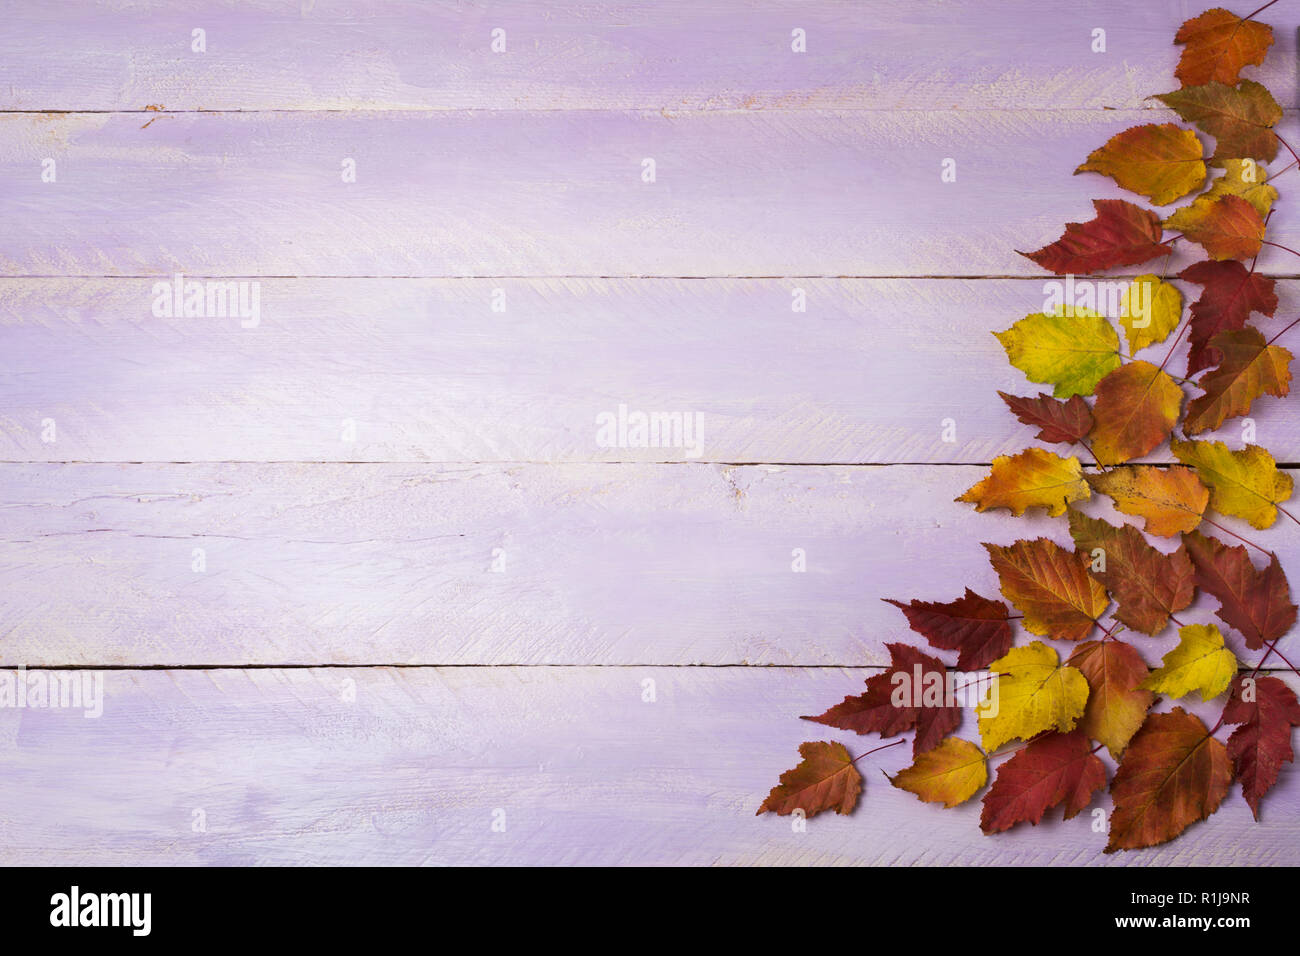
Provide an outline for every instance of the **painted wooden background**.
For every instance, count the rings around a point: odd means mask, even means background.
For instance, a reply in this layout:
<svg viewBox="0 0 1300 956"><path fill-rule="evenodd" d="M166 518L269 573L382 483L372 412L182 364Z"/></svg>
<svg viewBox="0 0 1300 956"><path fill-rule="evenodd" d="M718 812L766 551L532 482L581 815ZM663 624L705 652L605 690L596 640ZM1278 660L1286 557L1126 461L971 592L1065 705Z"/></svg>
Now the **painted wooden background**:
<svg viewBox="0 0 1300 956"><path fill-rule="evenodd" d="M906 629L881 596L940 599L997 586L978 545L1030 532L1064 539L1062 522L978 514L953 502L993 458L1030 442L993 393L1027 388L989 333L1042 306L1043 277L1014 250L1040 246L1118 187L1072 168L1118 129L1164 115L1145 98L1173 87L1176 25L1201 8L1174 2L629 2L617 4L151 0L53 5L27 0L4 5L0 46L0 667L104 667L104 712L0 709L0 863L1185 863L1300 863L1300 775L1289 765L1257 825L1237 791L1215 817L1166 847L1105 858L1088 816L983 838L976 804L943 812L887 785L906 747L867 757L865 798L852 818L816 817L804 832L753 811L803 739L842 739L856 752L875 744L797 720L853 691ZM258 283L258 321L155 315L155 284L176 275ZM701 451L602 447L595 416L619 407L702 414ZM1298 140L1295 5L1271 8L1277 41L1258 77L1287 108L1282 134ZM1283 401L1257 405L1258 441L1300 464L1300 417ZM1259 267L1281 278L1277 329L1300 307L1300 268L1270 250ZM1290 172L1269 229L1276 241L1300 246L1300 222L1289 205ZM1300 567L1295 526L1259 533L1290 568ZM790 51L792 29L807 31L807 53ZM1091 52L1093 29L1107 30L1107 53ZM957 182L940 182L942 160L956 160ZM1154 663L1167 637L1142 648Z"/></svg>

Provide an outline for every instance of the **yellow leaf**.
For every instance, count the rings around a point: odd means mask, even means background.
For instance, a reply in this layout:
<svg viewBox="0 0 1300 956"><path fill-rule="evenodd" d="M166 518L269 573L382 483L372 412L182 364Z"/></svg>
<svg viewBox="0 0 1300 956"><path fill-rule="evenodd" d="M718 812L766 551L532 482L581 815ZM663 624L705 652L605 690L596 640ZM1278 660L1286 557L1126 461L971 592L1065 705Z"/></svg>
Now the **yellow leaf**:
<svg viewBox="0 0 1300 956"><path fill-rule="evenodd" d="M892 786L914 793L920 800L928 802L941 802L948 808L966 801L984 786L987 781L986 755L974 744L961 738L949 737L933 748L918 755L911 766L904 769L891 779Z"/></svg>
<svg viewBox="0 0 1300 956"><path fill-rule="evenodd" d="M1107 320L1091 310L1063 305L1050 313L1036 313L1027 316L1005 331L994 333L1004 348L1012 365L1023 372L1031 382L1053 384L1055 397L1066 398L1076 394L1090 395L1099 381L1120 365L1118 335Z"/></svg>
<svg viewBox="0 0 1300 956"><path fill-rule="evenodd" d="M1149 198L1157 205L1165 205L1197 189L1203 184L1206 173L1201 142L1194 132L1172 123L1137 126L1120 132L1091 154L1075 172L1095 171L1113 178L1121 187Z"/></svg>
<svg viewBox="0 0 1300 956"><path fill-rule="evenodd" d="M1087 479L1093 490L1111 497L1121 513L1145 518L1145 530L1150 534L1167 537L1194 530L1200 523L1209 499L1209 493L1192 469L1178 466L1163 468L1152 466L1125 466L1089 475Z"/></svg>
<svg viewBox="0 0 1300 956"><path fill-rule="evenodd" d="M1233 653L1225 648L1222 633L1213 625L1192 624L1180 628L1180 644L1164 656L1161 667L1154 669L1140 687L1178 699L1198 690L1204 702L1224 692L1237 673L1238 663Z"/></svg>
<svg viewBox="0 0 1300 956"><path fill-rule="evenodd" d="M1278 195L1276 189L1267 183L1267 172L1264 166L1252 159L1229 159L1224 162L1225 174L1212 182L1211 189L1196 201L1206 198L1213 199L1221 195L1237 195L1253 205L1262 219L1266 217Z"/></svg>
<svg viewBox="0 0 1300 956"><path fill-rule="evenodd" d="M1278 516L1276 504L1288 500L1293 493L1293 478L1288 474L1278 469L1274 457L1261 446L1249 445L1238 451L1231 450L1221 441L1171 441L1171 450L1180 461L1195 468L1199 477L1210 489L1210 506L1214 511L1248 520L1255 528L1264 529L1274 524Z"/></svg>
<svg viewBox="0 0 1300 956"><path fill-rule="evenodd" d="M955 500L975 504L979 512L997 508L1008 508L1018 517L1031 507L1044 507L1052 517L1061 515L1069 502L1090 498L1090 490L1078 459L1074 457L1064 458L1043 449L1030 448L1014 456L997 456L993 461L990 474Z"/></svg>
<svg viewBox="0 0 1300 956"><path fill-rule="evenodd" d="M1137 277L1124 293L1118 320L1125 330L1130 352L1136 352L1152 344L1164 341L1179 324L1182 314L1182 297L1177 287L1151 274Z"/></svg>
<svg viewBox="0 0 1300 956"><path fill-rule="evenodd" d="M990 671L999 674L994 688L980 707L979 729L985 751L991 752L1008 741L1015 739L1027 740L1049 728L1068 733L1084 713L1090 687L1083 674L1076 668L1060 664L1056 650L1037 640L1026 646L1014 648L1005 656L990 664Z"/></svg>

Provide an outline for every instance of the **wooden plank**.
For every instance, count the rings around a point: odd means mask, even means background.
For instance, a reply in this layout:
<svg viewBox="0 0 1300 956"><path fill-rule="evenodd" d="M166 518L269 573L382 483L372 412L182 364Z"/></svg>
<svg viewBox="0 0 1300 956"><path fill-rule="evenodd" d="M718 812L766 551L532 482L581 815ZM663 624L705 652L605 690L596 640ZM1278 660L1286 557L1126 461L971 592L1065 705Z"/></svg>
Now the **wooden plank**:
<svg viewBox="0 0 1300 956"><path fill-rule="evenodd" d="M139 114L0 115L0 200L15 212L0 239L0 275L460 276L970 276L1043 274L1017 251L1056 240L1067 221L1092 218L1091 198L1130 196L1104 176L1071 174L1087 153L1127 126L1168 118L1164 110L1019 112L507 112L179 114L144 122ZM1297 220L1281 202L1269 233L1284 245L1300 246ZM1294 256L1269 248L1259 262L1268 271L1295 275ZM942 163L956 160L957 181L941 183ZM42 182L44 160L55 160L56 182ZM655 183L642 181L644 159L655 160ZM356 160L356 182L343 182L346 159ZM1169 267L1175 272L1191 253L1180 247ZM1299 140L1291 113L1281 127Z"/></svg>
<svg viewBox="0 0 1300 956"><path fill-rule="evenodd" d="M261 280L257 327L245 329L240 318L160 318L151 313L154 279L0 279L0 320L7 348L0 355L0 459L12 461L667 461L842 463L881 462L986 462L1029 445L1036 430L1019 424L994 393L1036 395L1041 390L1010 365L991 332L1045 306L1044 280L604 280ZM1252 408L1256 439L1283 461L1300 461L1300 422L1283 400L1264 397ZM633 411L681 415L682 433L639 448L597 428L600 414L617 416L620 404ZM1269 335L1300 309L1300 282L1280 281L1278 319L1260 321ZM792 312L794 289L804 289L807 312ZM1244 420L1232 420L1223 435L1236 443ZM1159 364L1168 348L1159 344L1142 355ZM493 312L494 290L501 290L506 312ZM1183 343L1170 368L1185 368ZM1183 285L1190 302L1200 289ZM1153 459L1171 460L1164 446Z"/></svg>
<svg viewBox="0 0 1300 956"><path fill-rule="evenodd" d="M592 6L555 2L433 3L399 0L350 4L329 0L184 3L154 0L123 5L82 5L78 13L30 0L6 6L6 29L0 39L0 109L138 110L151 103L174 109L409 109L772 108L931 109L1140 107L1145 96L1175 87L1176 27L1195 10L1176 0L1092 0L1086 5L1060 0L873 2L714 0L706 4L665 4L642 0ZM1297 13L1283 4L1262 17L1275 27L1276 43L1263 67L1247 71L1294 107ZM795 27L806 31L806 54L791 52ZM505 52L491 52L492 30L505 29ZM193 52L193 29L205 29L206 52ZM1105 30L1105 52L1093 52L1095 29Z"/></svg>
<svg viewBox="0 0 1300 956"><path fill-rule="evenodd" d="M7 782L0 795L0 861L6 865L289 864L590 864L1267 865L1300 863L1300 773L1287 763L1257 825L1235 785L1217 814L1160 848L1102 856L1105 834L1093 832L1091 811L1063 823L1055 810L1044 823L988 838L978 830L979 802L945 810L890 787L879 771L895 772L910 761L910 746L895 747L864 758L865 791L858 811L847 817L823 814L795 833L788 818L753 815L804 739L842 739L856 755L879 741L801 722L797 717L860 687L863 671L762 669L544 668L130 671L104 674L102 717L86 720L78 710L0 709L0 764ZM1212 725L1222 705L1189 705ZM647 680L653 682L654 702L644 701ZM975 737L969 716L962 735ZM1109 810L1104 792L1094 805Z"/></svg>
<svg viewBox="0 0 1300 956"><path fill-rule="evenodd" d="M0 475L0 665L546 664L715 664L868 665L888 662L884 643L913 637L900 613L880 598L949 600L966 586L995 597L998 583L979 543L1045 535L1069 544L1064 520L976 511L952 500L988 471L977 467L808 467L680 465L438 466L347 464L201 464L193 465L4 465ZM1300 540L1286 524L1261 532L1229 520L1226 525L1275 550L1286 569L1300 568ZM1154 660L1177 641L1172 631L1159 639L1142 639ZM1212 600L1187 613L1186 620L1211 620ZM1119 520L1100 500L1087 510ZM1259 660L1232 637L1243 661Z"/></svg>

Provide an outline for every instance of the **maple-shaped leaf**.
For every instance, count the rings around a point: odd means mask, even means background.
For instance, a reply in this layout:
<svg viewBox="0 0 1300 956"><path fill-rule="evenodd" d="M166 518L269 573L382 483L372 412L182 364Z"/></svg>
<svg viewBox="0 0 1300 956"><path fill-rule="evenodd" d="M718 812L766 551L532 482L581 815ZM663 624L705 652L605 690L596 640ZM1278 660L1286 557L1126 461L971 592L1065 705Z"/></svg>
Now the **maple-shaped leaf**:
<svg viewBox="0 0 1300 956"><path fill-rule="evenodd" d="M1216 147L1212 159L1249 158L1270 161L1276 156L1279 143L1272 129L1282 118L1282 109L1264 86L1248 79L1235 86L1212 81L1204 84L1185 88L1155 97L1173 109L1185 120L1193 123L1205 132L1215 137Z"/></svg>
<svg viewBox="0 0 1300 956"><path fill-rule="evenodd" d="M1223 722L1240 725L1228 739L1227 748L1237 777L1241 782L1244 796L1258 821L1260 800L1276 783L1282 764L1294 760L1291 738L1292 727L1300 725L1300 702L1293 691L1278 678L1270 676L1237 678L1223 713Z"/></svg>
<svg viewBox="0 0 1300 956"><path fill-rule="evenodd" d="M1019 517L1029 508L1044 507L1049 516L1059 516L1071 502L1088 498L1091 493L1078 459L1074 457L1064 458L1043 449L1030 447L1015 456L995 456L990 474L954 500L974 504L979 512L1004 507Z"/></svg>
<svg viewBox="0 0 1300 956"><path fill-rule="evenodd" d="M999 767L994 783L982 801L981 828L987 834L1002 832L1024 820L1036 826L1048 808L1064 804L1064 819L1070 819L1088 806L1094 793L1104 787L1106 782L1105 768L1100 759L1091 753L1089 738L1082 732L1077 731L1066 734L1051 734L1035 739Z"/></svg>
<svg viewBox="0 0 1300 956"><path fill-rule="evenodd" d="M1194 132L1172 123L1136 126L1118 133L1091 154L1074 172L1097 172L1110 177L1123 188L1151 199L1156 205L1166 205L1200 188L1205 181L1206 173L1201 142Z"/></svg>
<svg viewBox="0 0 1300 956"><path fill-rule="evenodd" d="M995 685L986 701L994 706L980 706L978 724L985 751L990 753L1003 744L1014 739L1028 740L1047 730L1072 731L1083 714L1089 693L1089 685L1083 674L1075 668L1061 664L1056 651L1042 642L1036 641L1026 646L1012 648L1005 656L990 664L990 670L998 674Z"/></svg>
<svg viewBox="0 0 1300 956"><path fill-rule="evenodd" d="M1069 222L1061 238L1034 252L1020 253L1055 274L1091 273L1125 265L1136 265L1168 253L1171 247L1161 242L1162 228L1158 217L1151 211L1124 200L1092 200L1097 216L1086 223Z"/></svg>
<svg viewBox="0 0 1300 956"><path fill-rule="evenodd" d="M1291 602L1288 581L1275 554L1270 556L1270 563L1262 572L1253 565L1244 546L1229 546L1215 538L1192 532L1183 536L1195 570L1195 585L1220 601L1217 617L1243 635L1248 648L1256 650L1286 634L1297 620L1297 606Z"/></svg>
<svg viewBox="0 0 1300 956"><path fill-rule="evenodd" d="M1213 625L1192 624L1179 628L1180 643L1164 655L1161 666L1152 671L1140 686L1145 689L1177 699L1198 691L1203 701L1217 696L1225 690L1237 672L1238 664L1236 657L1224 644L1222 633Z"/></svg>
<svg viewBox="0 0 1300 956"><path fill-rule="evenodd" d="M768 811L784 816L801 809L808 818L829 808L842 815L852 811L862 790L862 778L844 746L838 743L826 742L805 742L798 747L802 760L796 767L781 774L780 784L773 788L758 810L756 816Z"/></svg>
<svg viewBox="0 0 1300 956"><path fill-rule="evenodd" d="M1138 276L1123 293L1118 321L1124 328L1130 351L1135 352L1166 339L1179 324L1182 314L1182 297L1177 287L1152 274Z"/></svg>
<svg viewBox="0 0 1300 956"><path fill-rule="evenodd" d="M1061 307L1050 313L1036 313L1019 320L1007 330L993 333L1006 351L1010 363L1025 374L1030 381L1054 385L1054 395L1059 398L1090 394L1104 376L1120 366L1118 335L1109 321L1091 310L1074 307Z"/></svg>
<svg viewBox="0 0 1300 956"><path fill-rule="evenodd" d="M1092 412L1095 424L1092 433L1092 449L1099 463L1106 465L1120 464L1149 453L1169 438L1181 410L1183 392L1170 376L1154 365L1144 361L1133 361L1109 374L1098 383Z"/></svg>
<svg viewBox="0 0 1300 956"><path fill-rule="evenodd" d="M993 660L1006 653L1013 639L1007 606L1001 602L985 598L966 587L964 597L945 603L916 600L906 603L892 599L883 599L902 610L911 629L923 635L933 647L960 652L956 667L964 672L983 669Z"/></svg>
<svg viewBox="0 0 1300 956"><path fill-rule="evenodd" d="M1089 574L1079 557L1046 538L1017 541L1008 547L984 543L994 570L998 573L1001 592L1023 615L1022 625L1031 633L1056 639L1077 641L1087 637L1110 603L1103 586Z"/></svg>
<svg viewBox="0 0 1300 956"><path fill-rule="evenodd" d="M1266 529L1274 524L1278 516L1277 504L1290 498L1293 491L1293 478L1278 468L1272 455L1261 446L1249 445L1240 450L1230 450L1224 442L1176 441L1171 442L1172 453L1183 463L1194 467L1202 482L1211 489L1210 507L1219 513L1243 518L1259 529Z"/></svg>
<svg viewBox="0 0 1300 956"><path fill-rule="evenodd" d="M1167 537L1194 530L1200 523L1209 499L1209 492L1199 480L1193 469L1175 466L1166 469L1153 466L1124 466L1103 473L1087 475L1087 480L1094 491L1111 497L1121 513L1143 518L1145 530L1152 535Z"/></svg>
<svg viewBox="0 0 1300 956"><path fill-rule="evenodd" d="M1115 526L1071 509L1069 517L1070 532L1080 552L1092 555L1094 573L1117 602L1116 619L1139 632L1152 635L1164 629L1171 615L1189 606L1194 598L1193 566L1184 546L1167 555L1148 544L1142 534L1132 525Z"/></svg>
<svg viewBox="0 0 1300 956"><path fill-rule="evenodd" d="M1106 853L1152 846L1172 840L1193 823L1206 818L1219 807L1231 784L1231 765L1225 746L1214 738L1199 719L1178 707L1167 713L1151 714L1131 742L1110 786L1114 805Z"/></svg>
<svg viewBox="0 0 1300 956"><path fill-rule="evenodd" d="M1272 27L1250 20L1246 20L1222 8L1214 8L1184 22L1175 36L1175 43L1186 45L1174 73L1184 87L1201 85L1210 82L1232 85L1237 83L1241 69L1246 66L1261 64L1273 39Z"/></svg>
<svg viewBox="0 0 1300 956"><path fill-rule="evenodd" d="M1015 396L999 391L999 395L1020 422L1041 428L1035 439L1050 443L1075 443L1086 437L1093 425L1091 410L1085 400L1077 394L1063 401L1044 394L1033 398Z"/></svg>
<svg viewBox="0 0 1300 956"><path fill-rule="evenodd" d="M1278 305L1274 279L1250 271L1240 262L1233 260L1221 261L1207 260L1190 265L1180 273L1180 278L1204 286L1203 291L1191 308L1189 331L1190 348L1187 375L1192 376L1221 362L1222 356L1209 342L1220 333L1242 329L1252 311L1272 317Z"/></svg>
<svg viewBox="0 0 1300 956"><path fill-rule="evenodd" d="M1223 355L1220 365L1206 374L1197 384L1205 393L1190 401L1183 429L1185 434L1192 435L1218 429L1226 419L1247 415L1254 400L1264 394L1280 397L1289 393L1291 352L1280 346L1268 344L1257 329L1248 327L1239 330L1219 333L1209 343Z"/></svg>
<svg viewBox="0 0 1300 956"><path fill-rule="evenodd" d="M891 664L886 670L868 679L864 694L847 697L821 715L802 717L807 720L863 734L876 733L887 738L915 728L914 752L919 753L934 746L961 723L961 708L948 702L946 692L947 669L941 661L903 643L886 644L891 656Z"/></svg>
<svg viewBox="0 0 1300 956"><path fill-rule="evenodd" d="M1066 663L1079 669L1088 681L1090 691L1080 729L1087 736L1106 746L1114 758L1119 759L1132 737L1142 724L1154 698L1154 693L1140 688L1150 671L1136 648L1120 640L1090 641L1079 646Z"/></svg>
<svg viewBox="0 0 1300 956"><path fill-rule="evenodd" d="M1166 221L1165 225L1172 230L1178 230L1189 240L1202 246L1214 260L1241 259L1259 255L1265 231L1264 222L1256 208L1243 198L1233 195L1221 195L1213 199L1203 198L1178 211Z"/></svg>
<svg viewBox="0 0 1300 956"><path fill-rule="evenodd" d="M936 747L916 755L913 764L890 779L892 785L915 794L921 801L942 803L948 808L966 801L987 783L987 770L985 754L974 744L961 738L949 737Z"/></svg>
<svg viewBox="0 0 1300 956"><path fill-rule="evenodd" d="M1267 183L1267 169L1252 158L1223 160L1224 174L1213 181L1209 190L1195 201L1193 205L1204 200L1212 200L1224 195L1238 196L1250 203L1263 220L1267 216L1278 196L1277 190Z"/></svg>

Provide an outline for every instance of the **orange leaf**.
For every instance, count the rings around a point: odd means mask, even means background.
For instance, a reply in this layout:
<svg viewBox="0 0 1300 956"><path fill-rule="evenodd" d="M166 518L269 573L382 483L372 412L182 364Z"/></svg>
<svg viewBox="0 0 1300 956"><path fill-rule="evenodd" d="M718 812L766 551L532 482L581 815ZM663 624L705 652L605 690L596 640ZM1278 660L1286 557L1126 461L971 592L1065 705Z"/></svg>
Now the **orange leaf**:
<svg viewBox="0 0 1300 956"><path fill-rule="evenodd" d="M1148 676L1149 668L1135 648L1120 640L1091 641L1080 645L1067 662L1082 672L1089 683L1090 692L1079 729L1088 736L1105 745L1113 757L1119 758L1143 722L1155 695L1139 686Z"/></svg>
<svg viewBox="0 0 1300 956"><path fill-rule="evenodd" d="M1193 469L1181 466L1162 468L1151 466L1126 466L1087 476L1093 490L1111 497L1121 513L1145 518L1145 531L1153 535L1167 537L1194 530L1200 523L1211 494L1200 480Z"/></svg>
<svg viewBox="0 0 1300 956"><path fill-rule="evenodd" d="M805 742L798 747L802 760L795 768L782 773L779 785L773 788L758 810L756 815L768 812L787 815L798 809L810 817L824 810L831 809L840 814L846 814L852 811L862 790L862 778L844 746L838 743L824 742Z"/></svg>
<svg viewBox="0 0 1300 956"><path fill-rule="evenodd" d="M1264 223L1257 210L1247 201L1237 196L1228 194L1207 202L1199 202L1178 211L1166 224L1171 229L1179 229L1187 239L1200 245L1216 260L1239 259L1255 256L1259 253L1264 235Z"/></svg>
<svg viewBox="0 0 1300 956"><path fill-rule="evenodd" d="M1147 197L1158 205L1165 205L1187 195L1204 184L1206 173L1201 143L1194 132L1171 123L1133 127L1115 135L1104 145L1091 153L1086 162L1078 167L1074 173L1091 171L1110 176L1123 188Z"/></svg>
<svg viewBox="0 0 1300 956"><path fill-rule="evenodd" d="M1174 838L1192 824L1215 812L1226 795L1232 779L1229 756L1223 744L1211 736L1202 721L1179 707L1170 712L1150 715L1131 742L1110 786L1114 804L1110 825L1110 836L1105 852L1154 846Z"/></svg>
<svg viewBox="0 0 1300 956"><path fill-rule="evenodd" d="M1202 85L1192 86L1155 97L1174 109L1183 119L1193 123L1216 139L1215 160L1251 158L1270 161L1277 155L1278 141L1272 129L1282 118L1282 109L1266 88L1258 83L1246 79L1235 86L1211 81Z"/></svg>
<svg viewBox="0 0 1300 956"><path fill-rule="evenodd" d="M1148 453L1168 439L1178 418L1183 398L1183 391L1165 372L1148 362L1134 361L1111 372L1099 382L1095 391L1097 398L1092 411L1095 423L1092 433L1092 450L1102 465L1120 464Z"/></svg>
<svg viewBox="0 0 1300 956"><path fill-rule="evenodd" d="M1290 351L1280 346L1267 344L1258 329L1248 327L1240 330L1220 333L1210 343L1223 357L1220 365L1206 374L1197 384L1205 392L1190 402L1183 430L1188 436L1218 429L1226 419L1248 414L1255 399L1265 393L1278 397L1288 395L1291 376L1289 365L1292 358Z"/></svg>
<svg viewBox="0 0 1300 956"><path fill-rule="evenodd" d="M1139 264L1169 252L1171 247L1160 242L1163 231L1159 218L1151 211L1122 200L1100 200L1092 200L1097 216L1087 223L1070 222L1060 239L1034 252L1020 253L1046 269L1058 274L1095 272L1119 266Z"/></svg>
<svg viewBox="0 0 1300 956"><path fill-rule="evenodd" d="M1184 87L1201 85L1211 81L1231 85L1237 84L1242 67L1261 64L1273 40L1272 28L1252 20L1245 20L1222 8L1213 8L1182 24L1175 37L1175 43L1186 45L1174 73Z"/></svg>
<svg viewBox="0 0 1300 956"><path fill-rule="evenodd" d="M1095 622L1105 611L1109 603L1104 587L1089 574L1081 558L1046 538L1018 541L1006 547L985 543L992 565L999 576L1002 594L1024 615L1023 626L1033 634L1061 640L1081 640L1091 632Z"/></svg>

